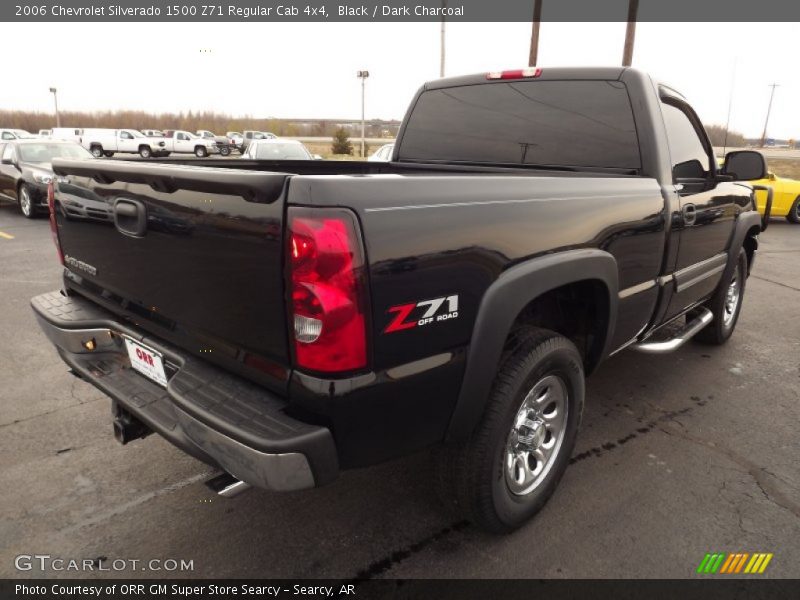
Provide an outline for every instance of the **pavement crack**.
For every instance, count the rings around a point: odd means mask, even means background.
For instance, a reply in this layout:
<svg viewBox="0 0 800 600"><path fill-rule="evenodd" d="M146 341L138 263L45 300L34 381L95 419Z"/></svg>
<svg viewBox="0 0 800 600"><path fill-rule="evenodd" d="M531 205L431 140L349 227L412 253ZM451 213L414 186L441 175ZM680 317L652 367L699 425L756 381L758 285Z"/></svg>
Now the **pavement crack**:
<svg viewBox="0 0 800 600"><path fill-rule="evenodd" d="M594 456L599 457L610 451L620 448L629 442L654 430L660 424L667 422L676 422L680 427L685 427L678 419L682 416L689 414L694 410L695 406L688 406L682 409L670 411L662 411L660 416L638 427L633 431L624 436L612 441L606 442L588 449L582 452L573 455L569 460L569 464L573 464ZM702 406L706 403L693 395L692 399L697 406Z"/></svg>
<svg viewBox="0 0 800 600"><path fill-rule="evenodd" d="M3 428L46 416L65 410L78 407L91 402L96 402L105 399L105 396L96 398L92 398L78 402L65 406L55 408L33 415L8 422L0 423L0 428Z"/></svg>
<svg viewBox="0 0 800 600"><path fill-rule="evenodd" d="M737 453L723 446L697 438L683 431L669 431L661 429L666 434L678 437L695 444L723 455L730 461L742 468L753 480L767 501L785 510L800 519L800 506L785 495L778 485L773 484L770 477L778 481L783 481L765 469Z"/></svg>
<svg viewBox="0 0 800 600"><path fill-rule="evenodd" d="M387 572L397 565L417 554L440 540L466 528L469 524L465 519L451 524L436 532L414 543L394 551L380 560L375 561L364 569L358 572L353 581L361 581L374 579Z"/></svg>
<svg viewBox="0 0 800 600"><path fill-rule="evenodd" d="M795 287L787 284L757 275L751 273L750 277L777 285L791 290L800 292L800 288Z"/></svg>

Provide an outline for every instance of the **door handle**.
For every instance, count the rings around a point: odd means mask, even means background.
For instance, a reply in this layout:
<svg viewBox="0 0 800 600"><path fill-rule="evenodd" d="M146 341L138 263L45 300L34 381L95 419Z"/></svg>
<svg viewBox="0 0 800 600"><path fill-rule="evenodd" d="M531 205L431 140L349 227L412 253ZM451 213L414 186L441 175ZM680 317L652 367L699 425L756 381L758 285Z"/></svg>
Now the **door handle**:
<svg viewBox="0 0 800 600"><path fill-rule="evenodd" d="M685 226L690 226L694 224L696 220L697 214L697 209L694 204L688 203L683 206L682 209L683 220Z"/></svg>
<svg viewBox="0 0 800 600"><path fill-rule="evenodd" d="M147 226L147 212L145 206L141 201L130 199L117 198L114 203L113 208L113 215L114 223L118 231L126 235L133 237L141 237L145 234Z"/></svg>

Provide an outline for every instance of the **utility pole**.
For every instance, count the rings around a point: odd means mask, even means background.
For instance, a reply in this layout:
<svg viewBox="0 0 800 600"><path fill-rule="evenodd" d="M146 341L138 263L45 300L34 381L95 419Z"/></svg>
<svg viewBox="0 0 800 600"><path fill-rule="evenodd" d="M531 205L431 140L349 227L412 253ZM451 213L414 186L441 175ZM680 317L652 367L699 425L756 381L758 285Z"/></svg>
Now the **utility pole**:
<svg viewBox="0 0 800 600"><path fill-rule="evenodd" d="M369 70L357 71L357 77L361 79L362 94L361 111L361 158L364 159L365 149L365 82L369 75Z"/></svg>
<svg viewBox="0 0 800 600"><path fill-rule="evenodd" d="M772 104L776 87L779 87L779 84L773 83L770 84L771 90L770 98L763 131L760 142L760 147L763 148L765 144L766 140L768 123L771 111Z"/></svg>
<svg viewBox="0 0 800 600"><path fill-rule="evenodd" d="M628 67L631 66L634 46L637 13L639 0L629 0L626 34L623 55L622 66Z"/></svg>
<svg viewBox="0 0 800 600"><path fill-rule="evenodd" d="M440 77L443 78L445 77L446 38L445 23L445 11L443 9L442 14L440 36ZM442 0L442 8L445 9L447 5L447 0Z"/></svg>
<svg viewBox="0 0 800 600"><path fill-rule="evenodd" d="M56 127L60 127L60 116L58 108L57 95L57 88L53 87L50 87L49 90L54 96L55 111L56 119Z"/></svg>
<svg viewBox="0 0 800 600"><path fill-rule="evenodd" d="M532 67L536 66L538 59L538 51L540 28L542 5L542 0L534 0L534 5L531 40L529 58L529 66Z"/></svg>

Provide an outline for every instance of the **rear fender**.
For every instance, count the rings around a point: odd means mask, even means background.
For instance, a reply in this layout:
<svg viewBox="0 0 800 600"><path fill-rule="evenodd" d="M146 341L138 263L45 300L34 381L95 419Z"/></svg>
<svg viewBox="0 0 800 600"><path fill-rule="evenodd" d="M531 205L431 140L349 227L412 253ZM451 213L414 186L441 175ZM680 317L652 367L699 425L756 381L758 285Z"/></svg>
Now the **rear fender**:
<svg viewBox="0 0 800 600"><path fill-rule="evenodd" d="M608 355L616 320L618 297L618 269L615 259L609 253L596 249L579 249L548 255L519 264L505 271L489 288L481 301L470 345L464 379L446 437L449 441L466 438L481 418L509 334L516 318L529 303L547 292L571 283L588 280L600 280L608 290L609 313L604 344L600 359Z"/></svg>

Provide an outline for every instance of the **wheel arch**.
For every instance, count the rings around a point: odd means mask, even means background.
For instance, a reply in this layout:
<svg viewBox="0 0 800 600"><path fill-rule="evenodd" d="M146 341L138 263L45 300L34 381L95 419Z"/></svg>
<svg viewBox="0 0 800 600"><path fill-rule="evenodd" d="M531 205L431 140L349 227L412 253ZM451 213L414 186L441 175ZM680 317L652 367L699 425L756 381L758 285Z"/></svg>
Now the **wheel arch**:
<svg viewBox="0 0 800 600"><path fill-rule="evenodd" d="M578 249L539 257L514 266L505 271L489 288L481 301L469 348L464 377L446 437L449 441L466 438L480 419L507 341L517 322L525 321L530 308L538 302L550 301L554 294L567 289L574 290L573 286L582 286L598 295L597 312L593 325L601 334L595 335L584 357L586 373L590 372L608 353L616 322L618 298L618 267L613 255L598 249Z"/></svg>

